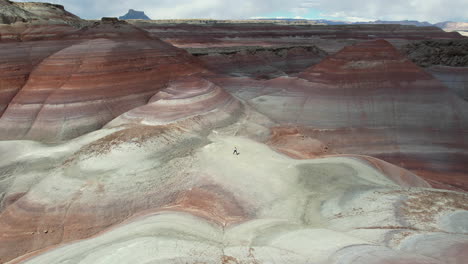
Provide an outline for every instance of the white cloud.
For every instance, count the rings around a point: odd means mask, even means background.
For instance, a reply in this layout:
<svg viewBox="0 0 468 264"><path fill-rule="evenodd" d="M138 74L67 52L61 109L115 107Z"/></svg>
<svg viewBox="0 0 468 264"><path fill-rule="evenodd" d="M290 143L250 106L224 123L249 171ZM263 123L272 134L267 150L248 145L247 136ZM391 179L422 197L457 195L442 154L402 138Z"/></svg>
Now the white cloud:
<svg viewBox="0 0 468 264"><path fill-rule="evenodd" d="M99 18L103 16L120 16L125 14L129 8L143 11L153 19L176 18L200 18L233 19L266 16L273 14L307 17L310 9L314 9L330 17L334 14L340 14L340 18L344 18L352 20L368 19L393 20L402 20L407 19L434 22L450 20L461 21L468 21L468 0L286 0L167 0L50 0L49 2L62 4L70 11L84 18Z"/></svg>
<svg viewBox="0 0 468 264"><path fill-rule="evenodd" d="M335 18L338 20L342 20L352 22L366 22L378 20L375 18L350 16L345 12L339 11L341 12L325 13L320 13L320 16L325 17Z"/></svg>

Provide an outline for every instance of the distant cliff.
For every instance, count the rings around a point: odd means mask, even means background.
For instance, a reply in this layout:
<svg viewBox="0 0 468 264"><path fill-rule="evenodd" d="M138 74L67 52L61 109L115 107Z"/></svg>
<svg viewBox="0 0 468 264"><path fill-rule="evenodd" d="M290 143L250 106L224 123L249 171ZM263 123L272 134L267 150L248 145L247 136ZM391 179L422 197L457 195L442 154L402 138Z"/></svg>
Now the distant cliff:
<svg viewBox="0 0 468 264"><path fill-rule="evenodd" d="M138 11L131 9L130 9L126 15L120 17L118 18L122 20L129 19L137 19L150 20L150 18L142 11Z"/></svg>

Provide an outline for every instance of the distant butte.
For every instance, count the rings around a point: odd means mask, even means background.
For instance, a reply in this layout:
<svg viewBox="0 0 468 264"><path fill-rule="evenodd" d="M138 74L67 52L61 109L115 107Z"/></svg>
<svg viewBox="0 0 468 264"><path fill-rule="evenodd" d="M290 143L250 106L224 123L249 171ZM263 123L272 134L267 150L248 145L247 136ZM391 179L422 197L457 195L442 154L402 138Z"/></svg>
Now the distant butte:
<svg viewBox="0 0 468 264"><path fill-rule="evenodd" d="M137 11L132 9L128 9L130 10L123 16L121 16L118 18L123 20L130 19L137 19L146 20L150 20L150 18L142 11Z"/></svg>

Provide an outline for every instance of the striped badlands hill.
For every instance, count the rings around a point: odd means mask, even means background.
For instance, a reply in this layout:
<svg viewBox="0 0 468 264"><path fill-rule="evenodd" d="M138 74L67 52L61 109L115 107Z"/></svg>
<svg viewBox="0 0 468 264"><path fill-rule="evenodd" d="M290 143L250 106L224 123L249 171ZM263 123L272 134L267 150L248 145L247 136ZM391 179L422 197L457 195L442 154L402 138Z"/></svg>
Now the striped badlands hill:
<svg viewBox="0 0 468 264"><path fill-rule="evenodd" d="M0 90L1 98L0 139L32 139L50 142L66 140L100 128L109 121L128 110L144 104L170 81L177 77L197 73L203 71L188 53L147 35L145 32L123 22L113 21L103 21L82 29L69 32L53 40L37 41L18 43L0 43L0 50L6 54L1 58L4 69Z"/></svg>
<svg viewBox="0 0 468 264"><path fill-rule="evenodd" d="M306 149L312 156L341 153L371 155L411 170L431 181L434 186L467 190L468 186L465 163L468 158L468 113L467 102L453 93L430 75L403 56L389 42L378 40L347 47L343 50L301 73L298 78L282 77L267 81L237 80L219 78L215 82L219 83L280 125L274 132L276 139L272 142L284 142L277 137L285 136L289 137L287 145L293 148ZM319 140L308 147L304 146L300 135ZM319 146L327 146L326 152Z"/></svg>
<svg viewBox="0 0 468 264"><path fill-rule="evenodd" d="M0 184L0 263L186 263L409 264L459 264L468 259L467 130L467 103L401 54L386 40L367 41L375 32L404 42L414 34L415 38L446 37L450 35L427 27L417 34L407 27L341 27L311 28L302 38L296 27L256 26L209 25L194 27L184 25L142 29L114 19L108 18L79 29L64 25L16 23L0 27ZM321 40L298 49L294 45L317 35ZM168 43L190 46L193 55ZM192 37L205 43L196 49ZM349 40L326 39L334 34ZM226 45L212 49L210 41ZM243 45L249 41L257 46L244 49ZM299 41L284 36L295 32ZM272 28L282 30L272 35Z"/></svg>

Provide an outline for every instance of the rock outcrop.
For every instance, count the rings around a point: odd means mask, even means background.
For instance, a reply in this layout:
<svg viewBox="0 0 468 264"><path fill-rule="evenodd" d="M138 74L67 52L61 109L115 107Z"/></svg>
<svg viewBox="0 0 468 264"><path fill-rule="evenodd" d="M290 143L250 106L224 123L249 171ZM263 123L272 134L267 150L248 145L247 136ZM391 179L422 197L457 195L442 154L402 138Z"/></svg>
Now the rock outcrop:
<svg viewBox="0 0 468 264"><path fill-rule="evenodd" d="M36 19L40 19L37 17L33 14L22 9L15 5L11 2L7 0L0 0L0 24L9 24L17 22L25 22L29 20Z"/></svg>
<svg viewBox="0 0 468 264"><path fill-rule="evenodd" d="M64 23L76 26L80 26L82 22L80 18L65 10L63 6L54 4L29 2L14 2L6 0L0 0L0 24L11 24L17 22L42 22L46 21L49 23Z"/></svg>

